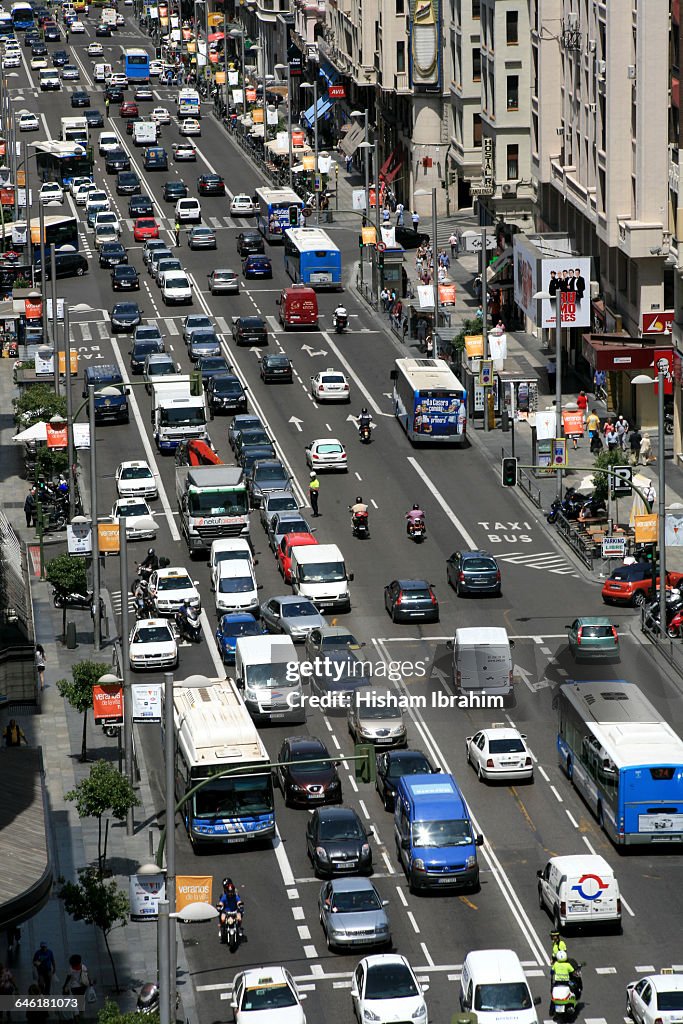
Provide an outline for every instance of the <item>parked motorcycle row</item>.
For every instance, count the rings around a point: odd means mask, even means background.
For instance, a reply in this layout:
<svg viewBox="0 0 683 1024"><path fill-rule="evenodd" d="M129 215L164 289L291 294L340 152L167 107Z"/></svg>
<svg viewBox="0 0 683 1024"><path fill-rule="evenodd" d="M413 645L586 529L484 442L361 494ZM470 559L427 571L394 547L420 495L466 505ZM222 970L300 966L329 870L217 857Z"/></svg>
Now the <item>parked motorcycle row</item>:
<svg viewBox="0 0 683 1024"><path fill-rule="evenodd" d="M569 487L566 491L562 499L554 499L551 505L551 509L546 517L548 524L554 524L560 514L567 520L573 521L585 518L590 519L598 516L606 511L605 503L593 494L587 495L581 494L575 488Z"/></svg>

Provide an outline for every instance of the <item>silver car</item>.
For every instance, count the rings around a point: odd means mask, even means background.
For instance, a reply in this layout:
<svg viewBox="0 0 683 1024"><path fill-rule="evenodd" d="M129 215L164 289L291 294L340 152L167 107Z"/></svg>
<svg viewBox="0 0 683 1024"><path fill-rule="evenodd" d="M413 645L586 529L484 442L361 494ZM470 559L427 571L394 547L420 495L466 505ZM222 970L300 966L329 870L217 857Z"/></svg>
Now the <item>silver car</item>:
<svg viewBox="0 0 683 1024"><path fill-rule="evenodd" d="M199 329L192 332L188 345L188 353L191 361L196 362L203 357L222 356L220 341L213 329Z"/></svg>
<svg viewBox="0 0 683 1024"><path fill-rule="evenodd" d="M230 269L215 269L207 275L209 283L209 289L212 294L220 294L239 293L239 275L234 271Z"/></svg>
<svg viewBox="0 0 683 1024"><path fill-rule="evenodd" d="M392 941L388 916L384 908L388 905L388 901L382 899L372 882L366 878L349 877L333 879L325 882L321 888L318 901L320 920L330 951L336 948L349 948L361 946L381 946L391 949Z"/></svg>
<svg viewBox="0 0 683 1024"><path fill-rule="evenodd" d="M260 616L263 623L271 632L289 635L294 642L303 642L311 629L328 624L325 619L310 600L294 596L279 596L262 603L260 607Z"/></svg>
<svg viewBox="0 0 683 1024"><path fill-rule="evenodd" d="M407 743L407 729L399 699L400 695L397 690L389 689L384 690L369 686L359 688L355 693L347 712L348 730L356 743L372 743L379 747L404 747Z"/></svg>
<svg viewBox="0 0 683 1024"><path fill-rule="evenodd" d="M267 533L269 523L273 515L277 512L297 512L299 508L297 501L293 493L289 490L275 490L267 493L260 509L260 516L261 524Z"/></svg>
<svg viewBox="0 0 683 1024"><path fill-rule="evenodd" d="M266 530L271 549L276 553L284 536L289 533L311 533L315 532L298 511L294 512L289 511L272 514Z"/></svg>
<svg viewBox="0 0 683 1024"><path fill-rule="evenodd" d="M215 330L214 324L210 317L202 314L190 314L184 318L183 327L183 338L186 345L188 345L191 334L196 330L201 329L205 330L208 329Z"/></svg>
<svg viewBox="0 0 683 1024"><path fill-rule="evenodd" d="M146 357L143 372L146 393L151 394L151 385L158 377L173 375L179 373L179 366L174 361L172 357L169 353L151 353Z"/></svg>

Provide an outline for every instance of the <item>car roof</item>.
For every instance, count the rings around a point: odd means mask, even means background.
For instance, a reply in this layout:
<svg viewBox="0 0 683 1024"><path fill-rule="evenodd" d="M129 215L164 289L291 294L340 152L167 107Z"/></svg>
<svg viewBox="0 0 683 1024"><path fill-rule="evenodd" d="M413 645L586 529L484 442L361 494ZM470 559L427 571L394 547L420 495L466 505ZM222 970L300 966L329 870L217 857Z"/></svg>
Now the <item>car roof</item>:
<svg viewBox="0 0 683 1024"><path fill-rule="evenodd" d="M611 619L605 616L588 616L584 617L578 617L576 620L580 626L585 626L589 625L594 626L612 626Z"/></svg>
<svg viewBox="0 0 683 1024"><path fill-rule="evenodd" d="M305 533L290 533L285 535L287 545L291 548L298 546L306 546L312 544L318 544L317 540L311 533L307 532Z"/></svg>
<svg viewBox="0 0 683 1024"><path fill-rule="evenodd" d="M292 749L314 752L320 750L327 752L327 748L323 741L317 737L301 736L289 736L286 739Z"/></svg>
<svg viewBox="0 0 683 1024"><path fill-rule="evenodd" d="M263 967L248 969L242 972L243 977L247 988L261 986L271 984L290 984L284 967L280 966L268 966Z"/></svg>
<svg viewBox="0 0 683 1024"><path fill-rule="evenodd" d="M142 626L160 626L164 625L171 629L170 623L168 619L158 618L149 618L147 619L140 619L134 624L134 628Z"/></svg>
<svg viewBox="0 0 683 1024"><path fill-rule="evenodd" d="M356 892L363 891L377 893L376 888L373 883L369 878L356 876L354 877L344 877L332 878L331 883L335 892Z"/></svg>
<svg viewBox="0 0 683 1024"><path fill-rule="evenodd" d="M400 954L386 953L384 954L375 954L363 958L361 962L365 963L368 968L379 967L390 964L400 965L405 967L412 971L406 958Z"/></svg>
<svg viewBox="0 0 683 1024"><path fill-rule="evenodd" d="M430 589L429 583L423 579L415 579L411 580L407 579L398 579L398 583L402 590L421 589Z"/></svg>
<svg viewBox="0 0 683 1024"><path fill-rule="evenodd" d="M289 521L300 521L303 517L300 511L292 510L283 510L275 513L278 520L278 524Z"/></svg>
<svg viewBox="0 0 683 1024"><path fill-rule="evenodd" d="M238 323L241 325L260 326L265 326L265 322L262 317L258 316L240 316L238 319Z"/></svg>
<svg viewBox="0 0 683 1024"><path fill-rule="evenodd" d="M683 991L683 975L679 974L674 974L666 975L660 974L658 975L649 975L646 980L650 982L655 990L659 992Z"/></svg>
<svg viewBox="0 0 683 1024"><path fill-rule="evenodd" d="M316 812L319 818L323 820L345 820L352 819L360 821L356 811L352 808L336 805L338 806L329 806L319 807Z"/></svg>
<svg viewBox="0 0 683 1024"><path fill-rule="evenodd" d="M501 727L499 728L485 728L477 731L486 735L487 739L517 739L521 738L521 733L515 728Z"/></svg>
<svg viewBox="0 0 683 1024"><path fill-rule="evenodd" d="M170 567L160 568L157 571L158 576L165 577L169 576L182 575L191 576L185 567L179 566L168 566Z"/></svg>
<svg viewBox="0 0 683 1024"><path fill-rule="evenodd" d="M471 974L477 977L478 984L526 981L518 955L514 951L507 949L487 949L471 951L467 954L466 961L471 970Z"/></svg>
<svg viewBox="0 0 683 1024"><path fill-rule="evenodd" d="M302 603L312 603L309 598L301 595L293 595L276 595L273 599L278 600L283 606L294 605Z"/></svg>
<svg viewBox="0 0 683 1024"><path fill-rule="evenodd" d="M246 576L253 576L250 559L246 558L227 559L221 560L218 564L218 573L220 577L230 577L234 578Z"/></svg>
<svg viewBox="0 0 683 1024"><path fill-rule="evenodd" d="M429 760L422 750L403 749L393 749L385 751L391 761L403 761L424 760L429 761Z"/></svg>
<svg viewBox="0 0 683 1024"><path fill-rule="evenodd" d="M236 613L226 613L220 617L220 623L225 623L226 626L231 625L236 625L244 623L250 623L257 624L257 621L253 614L248 612L240 612Z"/></svg>

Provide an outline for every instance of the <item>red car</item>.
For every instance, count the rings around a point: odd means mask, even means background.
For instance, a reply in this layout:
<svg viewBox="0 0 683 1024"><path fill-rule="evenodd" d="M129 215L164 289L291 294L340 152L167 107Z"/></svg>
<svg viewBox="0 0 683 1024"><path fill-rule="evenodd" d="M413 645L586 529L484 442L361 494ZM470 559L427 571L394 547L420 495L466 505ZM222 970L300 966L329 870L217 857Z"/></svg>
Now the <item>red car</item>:
<svg viewBox="0 0 683 1024"><path fill-rule="evenodd" d="M133 234L135 241L144 241L148 239L159 239L159 227L156 221L152 218L139 218L134 221Z"/></svg>
<svg viewBox="0 0 683 1024"><path fill-rule="evenodd" d="M311 533L291 533L285 535L282 539L277 549L276 556L279 569L286 583L291 583L291 552L293 547L313 545L319 543Z"/></svg>
<svg viewBox="0 0 683 1024"><path fill-rule="evenodd" d="M633 564L618 566L604 583L602 590L602 598L605 603L638 606L642 604L652 593L652 567L647 563L637 562ZM667 576L667 587L679 587L683 578L683 574L671 571ZM659 576L656 583L659 585Z"/></svg>
<svg viewBox="0 0 683 1024"><path fill-rule="evenodd" d="M120 117L139 117L139 109L137 104L132 101L126 101L121 104L120 111Z"/></svg>

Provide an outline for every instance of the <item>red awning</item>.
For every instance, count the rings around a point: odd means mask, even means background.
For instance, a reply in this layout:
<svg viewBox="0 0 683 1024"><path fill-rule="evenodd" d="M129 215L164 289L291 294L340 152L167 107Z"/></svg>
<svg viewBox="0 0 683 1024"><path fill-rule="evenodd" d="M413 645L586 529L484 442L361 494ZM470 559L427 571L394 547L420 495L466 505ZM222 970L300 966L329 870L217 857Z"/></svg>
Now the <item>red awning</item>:
<svg viewBox="0 0 683 1024"><path fill-rule="evenodd" d="M380 180L384 180L387 184L391 183L398 173L403 163L403 157L401 151L401 147L397 146L389 156L380 169Z"/></svg>
<svg viewBox="0 0 683 1024"><path fill-rule="evenodd" d="M614 372L647 369L652 367L655 350L669 347L658 342L650 342L640 343L636 340L616 335L598 335L584 334L582 338L582 355L594 370L601 370Z"/></svg>
<svg viewBox="0 0 683 1024"><path fill-rule="evenodd" d="M224 39L224 33L222 31L218 32L210 33L207 38L209 43Z"/></svg>

